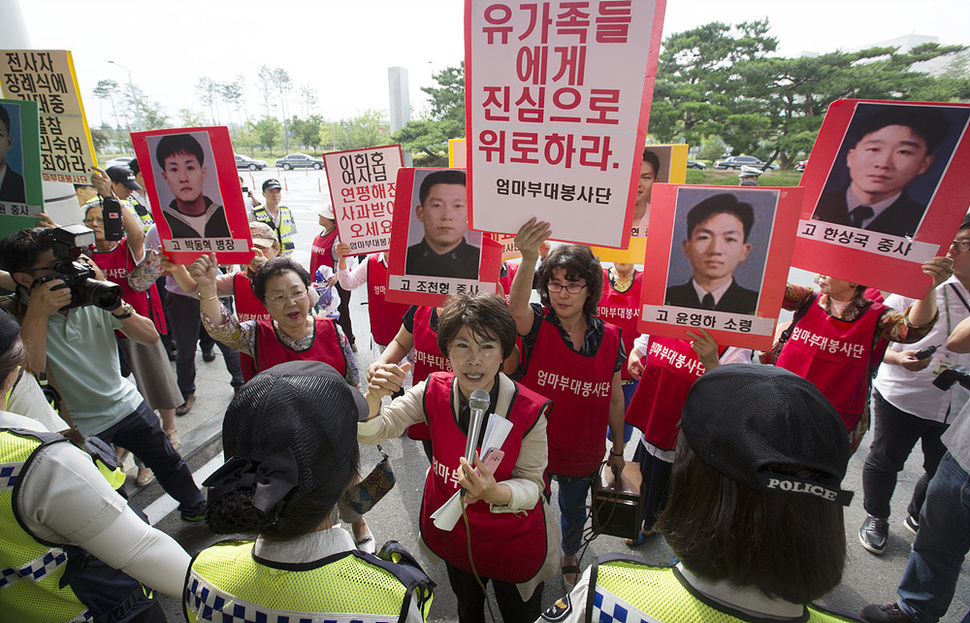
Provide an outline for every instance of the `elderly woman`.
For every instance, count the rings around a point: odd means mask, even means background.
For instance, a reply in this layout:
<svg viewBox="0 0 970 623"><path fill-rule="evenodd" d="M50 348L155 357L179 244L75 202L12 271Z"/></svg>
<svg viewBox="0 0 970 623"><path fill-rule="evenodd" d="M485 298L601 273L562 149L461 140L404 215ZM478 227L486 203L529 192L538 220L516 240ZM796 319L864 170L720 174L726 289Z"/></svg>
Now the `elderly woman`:
<svg viewBox="0 0 970 623"><path fill-rule="evenodd" d="M357 481L360 451L355 440L357 422L369 412L360 392L348 386L333 368L315 361L286 362L259 374L231 402L223 423L223 447L227 462L203 483L209 487L206 523L216 534L258 533L255 541L228 540L205 549L193 560L184 595L184 610L189 622L235 620L349 620L418 623L424 619L431 601L431 581L401 546L389 543L382 552L385 560L355 551L350 535L333 524L333 509L347 487Z"/></svg>
<svg viewBox="0 0 970 623"><path fill-rule="evenodd" d="M548 224L531 219L517 232L516 243L522 254L522 263L512 283L509 306L522 342L523 385L554 401L555 409L549 423L549 472L558 480L561 518L564 582L570 587L575 583L579 570L576 555L580 548L588 494L594 476L606 454L604 440L608 428L612 444L607 463L615 470L622 470L624 463L624 400L621 383L621 371L626 359L619 328L594 316L602 293L602 268L587 246L563 245L554 249L541 265L536 284L543 305L529 305L539 246L552 234Z"/></svg>
<svg viewBox="0 0 970 623"><path fill-rule="evenodd" d="M477 580L492 581L504 621L534 621L540 614L543 581L554 574L557 563L554 529L546 520L551 516L541 495L546 458L546 419L550 406L545 399L508 378L499 370L515 344L515 325L501 298L493 295L456 295L448 300L438 320L437 340L440 350L450 361L453 372L435 372L385 407L381 400L401 388L407 369L388 362L375 369L368 386L369 419L359 425L358 440L371 445L399 435L410 425L427 422L432 442L432 469L428 472L420 521L422 539L430 550L445 561L451 586L458 598L459 621L484 623L484 593ZM477 390L485 390L491 401L487 412L506 419L513 425L502 448L505 457L491 470L479 464L481 474L476 473L463 456L470 425L469 397ZM469 531L461 520L449 532L438 527L430 515L462 488ZM476 446L481 447L485 424Z"/></svg>
<svg viewBox="0 0 970 623"><path fill-rule="evenodd" d="M332 319L310 315L310 276L304 268L289 258L277 257L262 264L252 278L252 290L256 298L264 304L271 319L240 321L220 303L216 289L218 269L214 253L200 258L190 266L189 273L198 285L203 324L213 338L253 358L256 373L285 362L299 360L318 361L329 364L339 372L350 386L358 387L359 374L355 357L339 326ZM348 507L342 507L342 518L352 522L357 544L365 551L373 554L375 543L363 517L358 516Z"/></svg>

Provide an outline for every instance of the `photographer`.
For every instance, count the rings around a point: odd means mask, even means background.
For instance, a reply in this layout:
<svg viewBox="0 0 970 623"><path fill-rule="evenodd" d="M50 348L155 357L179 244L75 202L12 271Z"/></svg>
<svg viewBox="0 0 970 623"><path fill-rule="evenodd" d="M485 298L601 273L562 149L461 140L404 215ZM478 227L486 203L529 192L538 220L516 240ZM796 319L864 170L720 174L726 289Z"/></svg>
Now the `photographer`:
<svg viewBox="0 0 970 623"><path fill-rule="evenodd" d="M114 296L96 296L109 287L77 277L88 268L80 261L72 262L64 247L80 247L92 232L77 227L64 229L38 228L21 230L0 242L0 267L8 271L17 285L18 312L31 369L49 371L61 394L62 405L82 434L98 436L107 443L116 443L128 449L154 472L163 489L179 502L182 519L189 521L201 521L204 500L188 468L159 425L158 419L139 394L134 384L120 376L118 358L113 331L118 329L135 342L151 345L158 340L158 334L151 320L136 313L129 304L120 302L120 292L111 292ZM93 293L92 300L103 308L84 300L86 293Z"/></svg>

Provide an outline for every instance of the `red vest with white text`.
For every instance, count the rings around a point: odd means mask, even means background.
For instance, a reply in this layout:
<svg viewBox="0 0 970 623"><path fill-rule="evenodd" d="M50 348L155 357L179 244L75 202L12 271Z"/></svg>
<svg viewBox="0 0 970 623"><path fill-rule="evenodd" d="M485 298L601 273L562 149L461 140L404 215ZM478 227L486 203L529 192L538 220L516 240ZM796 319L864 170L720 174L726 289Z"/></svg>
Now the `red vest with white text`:
<svg viewBox="0 0 970 623"><path fill-rule="evenodd" d="M888 344L881 338L874 349L873 344L880 316L888 309L884 304L872 302L858 318L850 323L831 316L812 299L808 304L809 308L793 329L778 358L776 364L812 382L829 400L839 413L848 432L857 424L869 394L870 370L873 362L880 362Z"/></svg>
<svg viewBox="0 0 970 623"><path fill-rule="evenodd" d="M322 265L326 265L336 272L335 263L332 250L337 238L337 229L335 228L328 233L322 233L317 235L314 239L311 247L310 266L310 271L311 279L315 280L317 268Z"/></svg>
<svg viewBox="0 0 970 623"><path fill-rule="evenodd" d="M658 448L669 451L675 449L681 413L691 386L706 371L696 353L685 340L651 336L642 376L626 413L626 422L642 430L647 441Z"/></svg>
<svg viewBox="0 0 970 623"><path fill-rule="evenodd" d="M421 306L415 310L413 326L413 345L415 352L415 363L413 369L413 381L415 385L428 378L431 373L435 372L452 371L451 364L449 360L441 354L437 344L437 334L431 327L431 317L436 308ZM426 423L420 423L410 426L407 430L408 435L411 439L422 440L431 439L430 432Z"/></svg>
<svg viewBox="0 0 970 623"><path fill-rule="evenodd" d="M376 343L382 346L386 346L392 342L401 326L403 317L410 307L406 304L388 302L385 298L388 280L388 269L382 260L383 253L371 255L368 260L367 271L368 312L370 320L371 331Z"/></svg>
<svg viewBox="0 0 970 623"><path fill-rule="evenodd" d="M466 436L459 428L452 407L453 373L438 373L431 374L427 381L424 402L426 416L432 432L433 460L427 477L420 517L422 537L431 550L444 560L468 573L472 572L468 557L468 540L463 519L459 520L453 530L446 532L434 526L431 514L439 508L459 489L457 472L460 457L464 455ZM546 556L545 524L541 500L529 511L513 513L492 513L487 502L479 500L467 506L466 511L471 532L472 557L478 574L482 577L512 582L523 582L532 578L541 568ZM544 398L516 384L518 391L511 404L507 416L513 427L501 449L506 453L493 474L497 482L508 480L518 459L523 437L532 429L547 402Z"/></svg>
<svg viewBox="0 0 970 623"><path fill-rule="evenodd" d="M625 292L621 293L616 291L609 282L609 269L603 269L603 290L596 315L605 321L621 328L622 332L622 340L627 354L632 351L634 342L639 334L638 324L641 310L640 299L642 284L642 272L635 271L633 282L630 288ZM621 374L623 379L633 379L624 365Z"/></svg>
<svg viewBox="0 0 970 623"><path fill-rule="evenodd" d="M304 351L298 352L291 349L280 342L272 325L272 320L262 320L257 323L255 344L256 348L255 356L257 372L265 370L281 363L298 360L323 362L332 365L341 376L346 376L346 364L333 320L328 318L315 317L314 338L311 347Z"/></svg>
<svg viewBox="0 0 970 623"><path fill-rule="evenodd" d="M607 322L604 327L604 334L597 353L591 356L577 354L565 344L556 326L549 321L543 319L522 385L553 401L555 407L548 423L548 439L549 453L548 472L565 476L585 476L595 471L604 458L614 369L620 345L620 330Z"/></svg>
<svg viewBox="0 0 970 623"><path fill-rule="evenodd" d="M167 333L161 302L154 282L148 290L141 292L134 291L128 283L127 278L130 272L134 270L135 266L127 245L127 239L123 238L111 251L104 253L98 252L92 247L93 260L105 275L106 279L117 284L121 287L123 300L131 305L137 313L151 319L160 333Z"/></svg>

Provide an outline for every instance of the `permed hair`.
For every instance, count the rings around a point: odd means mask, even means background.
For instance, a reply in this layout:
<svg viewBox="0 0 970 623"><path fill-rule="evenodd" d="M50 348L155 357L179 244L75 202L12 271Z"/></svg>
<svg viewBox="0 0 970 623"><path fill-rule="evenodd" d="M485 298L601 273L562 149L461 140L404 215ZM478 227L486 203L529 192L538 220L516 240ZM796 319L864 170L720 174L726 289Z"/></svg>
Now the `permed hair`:
<svg viewBox="0 0 970 623"><path fill-rule="evenodd" d="M492 339L499 341L504 359L511 355L515 346L516 332L515 323L502 297L492 294L457 294L449 297L438 319L437 343L441 353L448 357L448 347L463 327L468 327L477 340Z"/></svg>
<svg viewBox="0 0 970 623"><path fill-rule="evenodd" d="M732 193L721 193L704 199L692 208L687 215L687 240L692 239L696 227L711 218L719 214L731 214L738 218L742 224L744 233L744 241L747 242L753 225L754 217L752 206L748 203L742 202Z"/></svg>
<svg viewBox="0 0 970 623"><path fill-rule="evenodd" d="M200 166L204 164L204 153L201 144L190 134L175 134L163 136L159 141L156 147L156 159L160 167L164 170L165 166L165 160L175 154L183 153L195 156L198 161Z"/></svg>
<svg viewBox="0 0 970 623"><path fill-rule="evenodd" d="M466 186L466 175L464 171L449 169L436 171L426 176L422 182L419 191L419 202L423 205L433 186L437 184L452 184Z"/></svg>
<svg viewBox="0 0 970 623"><path fill-rule="evenodd" d="M266 284L269 279L290 272L297 274L297 275L308 289L312 281L308 271L303 266L287 257L276 257L262 264L256 272L251 281L251 287L254 294L257 298L265 304Z"/></svg>
<svg viewBox="0 0 970 623"><path fill-rule="evenodd" d="M603 275L601 265L588 246L573 244L567 244L556 247L542 263L538 271L536 279L536 288L540 295L541 303L549 309L551 306L548 289L548 285L557 269L564 270L566 279L572 281L585 280L587 285L586 290L587 297L583 308L584 314L595 315L602 292Z"/></svg>

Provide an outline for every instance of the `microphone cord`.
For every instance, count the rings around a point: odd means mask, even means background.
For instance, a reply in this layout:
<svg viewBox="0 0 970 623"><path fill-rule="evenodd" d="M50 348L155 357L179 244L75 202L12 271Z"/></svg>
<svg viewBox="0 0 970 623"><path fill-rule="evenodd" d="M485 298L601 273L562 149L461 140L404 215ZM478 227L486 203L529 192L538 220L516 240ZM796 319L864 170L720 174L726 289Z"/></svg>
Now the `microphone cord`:
<svg viewBox="0 0 970 623"><path fill-rule="evenodd" d="M462 516L466 530L466 537L469 561L473 574L483 593L492 623L496 623L496 621L490 598L487 592L487 589L477 571L472 554L470 527L468 518L463 500L459 500Z"/></svg>

